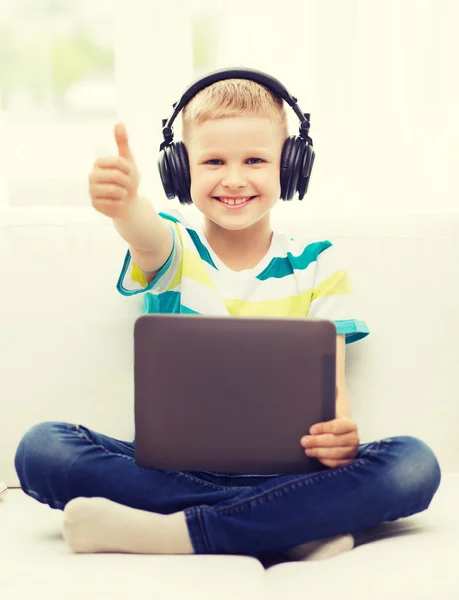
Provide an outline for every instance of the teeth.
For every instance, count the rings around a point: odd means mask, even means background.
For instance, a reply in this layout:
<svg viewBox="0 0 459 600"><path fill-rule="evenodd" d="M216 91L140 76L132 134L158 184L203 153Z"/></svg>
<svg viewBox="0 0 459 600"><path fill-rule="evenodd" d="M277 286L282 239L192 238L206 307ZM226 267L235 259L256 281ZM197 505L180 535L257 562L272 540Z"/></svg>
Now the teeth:
<svg viewBox="0 0 459 600"><path fill-rule="evenodd" d="M237 204L241 204L246 202L249 198L250 197L245 197L247 198L237 199L236 200L232 199L220 198L222 202L232 205Z"/></svg>

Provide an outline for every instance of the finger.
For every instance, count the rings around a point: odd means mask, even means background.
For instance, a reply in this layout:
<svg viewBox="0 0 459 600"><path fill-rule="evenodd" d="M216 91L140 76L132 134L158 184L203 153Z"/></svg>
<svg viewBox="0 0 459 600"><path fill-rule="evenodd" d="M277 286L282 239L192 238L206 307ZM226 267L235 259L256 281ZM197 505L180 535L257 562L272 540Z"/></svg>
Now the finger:
<svg viewBox="0 0 459 600"><path fill-rule="evenodd" d="M111 183L119 185L125 187L129 187L129 179L127 175L123 173L116 169L107 169L95 168L89 177L89 182L96 184Z"/></svg>
<svg viewBox="0 0 459 600"><path fill-rule="evenodd" d="M95 184L91 184L90 188L90 192L92 197L98 199L111 199L118 200L124 198L126 194L125 188L115 185L109 185L105 184L99 185Z"/></svg>
<svg viewBox="0 0 459 600"><path fill-rule="evenodd" d="M340 435L330 434L324 434L312 436L304 436L301 440L301 445L307 448L312 447L322 447L345 446L351 446L359 444L358 434L355 432Z"/></svg>
<svg viewBox="0 0 459 600"><path fill-rule="evenodd" d="M312 435L327 433L330 433L338 435L342 434L347 433L356 429L356 423L350 419L343 417L341 417L330 421L318 423L313 425L309 430Z"/></svg>
<svg viewBox="0 0 459 600"><path fill-rule="evenodd" d="M129 161L134 161L133 156L129 147L127 131L124 125L119 122L115 127L114 131L115 135L115 139L118 147L119 155Z"/></svg>
<svg viewBox="0 0 459 600"><path fill-rule="evenodd" d="M356 448L351 446L347 447L343 447L321 448L312 448L304 450L307 456L312 456L317 458L334 459L341 459L339 460L354 458L356 454Z"/></svg>
<svg viewBox="0 0 459 600"><path fill-rule="evenodd" d="M105 157L97 159L94 163L94 168L109 169L117 169L128 175L131 173L131 166L125 158L118 156L113 157Z"/></svg>
<svg viewBox="0 0 459 600"><path fill-rule="evenodd" d="M340 460L336 459L321 459L320 462L325 466L332 468L338 467L345 466L353 462L353 459Z"/></svg>

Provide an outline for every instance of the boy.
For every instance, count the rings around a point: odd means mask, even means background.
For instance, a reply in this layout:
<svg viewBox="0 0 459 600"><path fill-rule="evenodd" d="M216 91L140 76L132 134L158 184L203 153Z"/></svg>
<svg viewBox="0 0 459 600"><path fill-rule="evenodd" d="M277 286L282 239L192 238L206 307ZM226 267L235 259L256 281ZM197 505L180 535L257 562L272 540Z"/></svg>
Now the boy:
<svg viewBox="0 0 459 600"><path fill-rule="evenodd" d="M300 316L333 319L337 327L337 379L336 420L314 425L298 443L324 465L324 470L314 474L276 475L171 472L143 469L134 464L134 443L121 442L79 426L55 423L28 433L36 448L62 431L82 448L99 454L106 462L72 455L72 485L43 486L44 472L32 482L32 469L26 474L27 439L22 441L15 460L24 490L43 502L64 510L64 535L73 552L193 553L248 554L260 556L282 552L290 559L324 558L354 547L352 533L427 509L440 481L440 469L432 450L419 439L403 436L360 445L357 425L352 419L345 379L345 344L368 335L366 324L356 319L348 278L330 242L314 242L289 238L271 230L270 212L280 198L280 165L282 149L288 135L283 100L256 82L240 79L228 79L215 83L196 94L182 112L184 142L188 153L192 200L203 217L202 225L194 229L180 213L159 216L147 199L137 196L139 177L124 125L114 127L119 156L97 160L89 179L93 208L113 219L116 230L130 246L117 286L122 295L144 294L145 312L166 312L244 315ZM44 470L50 455L44 449L39 468ZM115 481L124 481L123 490Z"/></svg>

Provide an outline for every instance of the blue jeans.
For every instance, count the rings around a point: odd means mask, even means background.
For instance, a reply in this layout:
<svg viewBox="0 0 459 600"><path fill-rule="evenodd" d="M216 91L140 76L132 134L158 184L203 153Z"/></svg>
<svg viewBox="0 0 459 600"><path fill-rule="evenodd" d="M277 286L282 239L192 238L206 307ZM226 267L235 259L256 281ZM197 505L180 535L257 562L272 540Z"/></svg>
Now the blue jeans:
<svg viewBox="0 0 459 600"><path fill-rule="evenodd" d="M71 499L78 497L103 497L127 506L162 514L184 511L192 544L197 554L238 554L261 556L281 552L302 543L349 532L356 532L426 510L440 484L441 471L434 453L424 442L414 437L400 436L360 445L358 456L347 466L324 469L316 473L269 476L248 474L218 475L205 472L183 472L141 468L134 461L134 443L118 440L90 430L81 425L56 422L45 422L34 426L22 437L15 456L15 465L23 492L53 508L62 510Z"/></svg>

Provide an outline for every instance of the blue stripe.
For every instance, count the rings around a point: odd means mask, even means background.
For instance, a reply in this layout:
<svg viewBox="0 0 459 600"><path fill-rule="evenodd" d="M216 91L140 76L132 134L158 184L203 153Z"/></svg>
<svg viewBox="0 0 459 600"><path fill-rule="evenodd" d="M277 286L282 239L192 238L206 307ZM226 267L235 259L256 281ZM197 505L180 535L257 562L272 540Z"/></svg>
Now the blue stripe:
<svg viewBox="0 0 459 600"><path fill-rule="evenodd" d="M168 291L160 294L145 293L144 298L144 303L143 314L156 314L160 313L177 314L181 312L180 308L181 304L181 296L180 292L172 291Z"/></svg>
<svg viewBox="0 0 459 600"><path fill-rule="evenodd" d="M169 291L158 294L146 293L144 297L144 306L142 314L178 314L199 315L202 314L186 306L181 303L181 293L176 291Z"/></svg>
<svg viewBox="0 0 459 600"><path fill-rule="evenodd" d="M207 248L201 241L198 234L194 229L186 228L186 230L192 240L201 259L217 270L218 269L213 260ZM167 219L176 223L180 223L179 219L167 213L160 212L159 214L162 218Z"/></svg>
<svg viewBox="0 0 459 600"><path fill-rule="evenodd" d="M122 283L127 271L130 260L130 253L129 249L126 253L125 257L119 278L116 287L121 294L126 296L131 295L134 293L139 293L145 291L142 289L134 292L125 288Z"/></svg>
<svg viewBox="0 0 459 600"><path fill-rule="evenodd" d="M219 270L213 261L208 249L204 246L195 230L189 229L187 228L186 230L190 236L196 248L201 259L217 270Z"/></svg>
<svg viewBox="0 0 459 600"><path fill-rule="evenodd" d="M173 238L173 244L171 252L166 262L157 273L155 278L144 288L137 290L129 290L123 286L123 281L132 258L131 255L130 250L127 251L121 272L116 286L118 291L125 296L130 296L146 292L153 288L167 271L169 268L173 258L175 250L175 234L172 227L170 225Z"/></svg>
<svg viewBox="0 0 459 600"><path fill-rule="evenodd" d="M322 241L308 244L299 256L294 256L292 253L288 252L286 257L277 257L272 259L269 264L256 278L263 281L272 278L280 279L289 275L293 274L294 270L305 270L311 263L316 261L318 257L321 253L333 244L329 241Z"/></svg>
<svg viewBox="0 0 459 600"><path fill-rule="evenodd" d="M337 335L343 334L346 336L345 340L346 344L350 344L366 337L371 333L367 325L364 321L353 319L349 319L347 320L333 320L337 331Z"/></svg>
<svg viewBox="0 0 459 600"><path fill-rule="evenodd" d="M197 315L201 315L202 314L186 306L182 305L181 306L181 314Z"/></svg>
<svg viewBox="0 0 459 600"><path fill-rule="evenodd" d="M180 223L179 219L167 213L161 212L160 211L159 216L167 220L169 220L175 223Z"/></svg>

